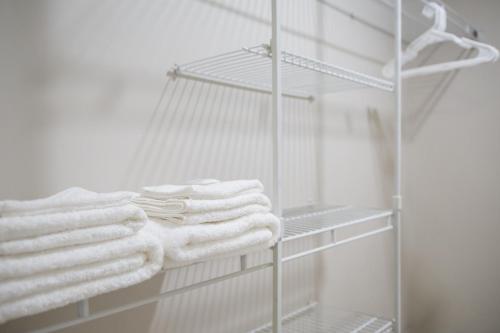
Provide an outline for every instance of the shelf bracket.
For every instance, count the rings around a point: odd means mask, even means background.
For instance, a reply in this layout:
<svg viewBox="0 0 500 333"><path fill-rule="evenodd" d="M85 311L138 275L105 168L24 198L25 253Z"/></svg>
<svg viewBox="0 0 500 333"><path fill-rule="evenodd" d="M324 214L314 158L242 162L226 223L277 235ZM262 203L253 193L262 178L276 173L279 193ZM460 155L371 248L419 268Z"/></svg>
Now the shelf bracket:
<svg viewBox="0 0 500 333"><path fill-rule="evenodd" d="M245 271L247 268L247 255L243 255L241 256L240 257L240 269L241 271Z"/></svg>
<svg viewBox="0 0 500 333"><path fill-rule="evenodd" d="M180 68L178 65L174 65L167 73L167 76L171 77L173 81L174 80L175 81L178 75Z"/></svg>
<svg viewBox="0 0 500 333"><path fill-rule="evenodd" d="M90 312L88 299L83 299L85 300L82 300L77 303L77 307L78 317L81 318L85 318L89 316Z"/></svg>
<svg viewBox="0 0 500 333"><path fill-rule="evenodd" d="M401 212L402 208L402 196L398 195L394 196L393 197L393 211L396 212Z"/></svg>

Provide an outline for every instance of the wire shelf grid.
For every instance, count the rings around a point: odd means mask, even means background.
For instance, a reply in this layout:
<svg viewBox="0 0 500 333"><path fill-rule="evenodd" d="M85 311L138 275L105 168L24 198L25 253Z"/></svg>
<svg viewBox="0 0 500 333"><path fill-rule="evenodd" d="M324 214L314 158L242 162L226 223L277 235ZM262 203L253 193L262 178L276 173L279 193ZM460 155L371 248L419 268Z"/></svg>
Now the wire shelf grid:
<svg viewBox="0 0 500 333"><path fill-rule="evenodd" d="M286 316L283 321L283 333L296 333L300 332L315 333L387 333L392 332L392 321L361 313L343 311L336 309L321 306L313 304ZM254 333L265 333L272 332L272 326L268 324L251 332Z"/></svg>
<svg viewBox="0 0 500 333"><path fill-rule="evenodd" d="M272 92L272 54L268 45L260 45L252 47L245 47L239 50L199 60L182 65L177 65L168 74L174 77L179 76L194 79L265 92ZM281 61L282 65L283 91L285 95L304 98L310 98L315 95L357 88L375 88L387 91L393 91L393 82L377 78L355 71L310 58L283 51Z"/></svg>
<svg viewBox="0 0 500 333"><path fill-rule="evenodd" d="M392 216L392 210L387 210L364 208L357 208L350 206L326 206L319 209L312 207L306 207L302 209L285 212L283 219L284 227L284 232L283 241L287 241L345 227L356 224L384 218L388 218Z"/></svg>

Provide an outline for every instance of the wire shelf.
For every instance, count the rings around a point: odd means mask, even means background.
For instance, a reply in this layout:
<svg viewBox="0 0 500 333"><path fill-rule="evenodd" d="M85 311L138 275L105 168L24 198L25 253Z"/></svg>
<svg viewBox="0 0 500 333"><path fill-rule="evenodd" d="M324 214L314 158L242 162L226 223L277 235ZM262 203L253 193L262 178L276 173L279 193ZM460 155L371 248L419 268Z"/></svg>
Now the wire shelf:
<svg viewBox="0 0 500 333"><path fill-rule="evenodd" d="M287 241L345 227L378 219L384 218L388 218L393 215L391 210L385 210L365 208L357 208L350 206L324 206L320 207L314 206L307 207L285 211L283 219L284 225L284 233L283 242Z"/></svg>
<svg viewBox="0 0 500 333"><path fill-rule="evenodd" d="M387 333L392 332L392 321L361 313L341 311L337 309L321 306L313 304L286 316L283 320L283 333L296 333L300 332L315 333ZM254 333L265 333L272 332L272 325L268 324L251 332Z"/></svg>
<svg viewBox="0 0 500 333"><path fill-rule="evenodd" d="M269 46L265 45L258 46L250 47L181 65L177 65L168 74L173 77L182 77L264 92L272 92L272 56ZM351 89L368 87L389 91L393 91L393 82L373 77L368 75L313 59L283 51L281 56L283 94L296 97L309 98L314 95Z"/></svg>

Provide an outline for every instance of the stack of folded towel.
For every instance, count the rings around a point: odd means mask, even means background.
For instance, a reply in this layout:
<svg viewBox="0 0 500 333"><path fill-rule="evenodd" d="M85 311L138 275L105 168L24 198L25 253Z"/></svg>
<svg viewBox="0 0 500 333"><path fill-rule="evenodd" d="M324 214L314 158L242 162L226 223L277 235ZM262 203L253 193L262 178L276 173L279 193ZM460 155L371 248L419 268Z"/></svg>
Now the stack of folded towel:
<svg viewBox="0 0 500 333"><path fill-rule="evenodd" d="M164 264L165 268L180 266L210 259L246 253L259 249L267 248L273 245L279 237L280 227L279 219L270 213L271 205L269 200L263 193L263 184L257 180L241 180L221 182L216 180L204 180L186 185L167 185L143 188L141 196L134 198L133 202L143 209L148 215L150 219L145 229L160 240L163 244L165 256Z"/></svg>
<svg viewBox="0 0 500 333"><path fill-rule="evenodd" d="M0 201L0 323L19 317L38 313L94 296L141 282L151 277L161 269L163 262L163 250L160 242L142 229L148 219L143 210L130 203L131 199L138 195L130 192L96 193L79 188L72 188L47 198L29 201Z"/></svg>

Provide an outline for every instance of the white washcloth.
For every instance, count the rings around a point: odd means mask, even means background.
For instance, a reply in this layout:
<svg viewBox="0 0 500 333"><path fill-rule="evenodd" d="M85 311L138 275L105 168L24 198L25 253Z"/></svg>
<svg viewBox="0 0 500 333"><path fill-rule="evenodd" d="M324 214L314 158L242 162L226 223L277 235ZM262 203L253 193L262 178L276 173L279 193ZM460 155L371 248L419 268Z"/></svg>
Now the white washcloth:
<svg viewBox="0 0 500 333"><path fill-rule="evenodd" d="M25 201L11 200L0 201L0 216L20 216L46 214L70 211L90 209L108 207L120 205L128 203L132 198L138 195L137 193L124 191L107 193L97 193L77 187L73 187L46 198Z"/></svg>
<svg viewBox="0 0 500 333"><path fill-rule="evenodd" d="M149 221L143 229L161 240L164 248L165 256L164 268L186 265L201 261L240 254L273 246L279 237L280 229L280 222L278 218L269 212L262 214L254 214L223 222L181 226L166 222Z"/></svg>
<svg viewBox="0 0 500 333"><path fill-rule="evenodd" d="M0 255L16 254L46 250L61 247L102 241L131 235L142 227L147 222L147 217L143 210L129 203L128 205L96 209L28 216L0 217Z"/></svg>
<svg viewBox="0 0 500 333"><path fill-rule="evenodd" d="M140 230L136 235L128 237L95 244L71 247L29 255L0 257L0 323L16 318L42 312L138 283L150 278L161 269L163 262L163 249L157 239Z"/></svg>
<svg viewBox="0 0 500 333"><path fill-rule="evenodd" d="M262 192L263 190L263 184L258 180L234 180L236 181L214 182L210 182L201 184L187 185L168 185L145 187L143 189L143 196L158 199L180 198L191 199L221 199L249 193Z"/></svg>

